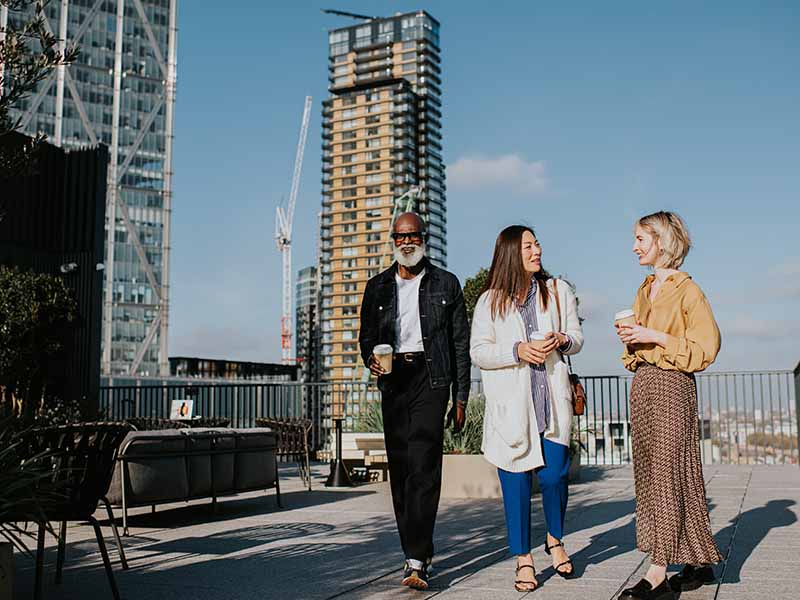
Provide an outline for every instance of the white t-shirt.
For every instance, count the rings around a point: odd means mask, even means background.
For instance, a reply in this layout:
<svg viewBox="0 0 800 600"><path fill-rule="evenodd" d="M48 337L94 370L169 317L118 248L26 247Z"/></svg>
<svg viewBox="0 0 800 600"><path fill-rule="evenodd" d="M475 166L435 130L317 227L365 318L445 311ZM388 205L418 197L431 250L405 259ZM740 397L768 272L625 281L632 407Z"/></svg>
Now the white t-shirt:
<svg viewBox="0 0 800 600"><path fill-rule="evenodd" d="M421 329L419 310L419 289L425 270L423 269L417 276L409 280L404 279L396 273L396 280L398 292L398 309L395 327L395 352L401 353L410 352L424 352Z"/></svg>

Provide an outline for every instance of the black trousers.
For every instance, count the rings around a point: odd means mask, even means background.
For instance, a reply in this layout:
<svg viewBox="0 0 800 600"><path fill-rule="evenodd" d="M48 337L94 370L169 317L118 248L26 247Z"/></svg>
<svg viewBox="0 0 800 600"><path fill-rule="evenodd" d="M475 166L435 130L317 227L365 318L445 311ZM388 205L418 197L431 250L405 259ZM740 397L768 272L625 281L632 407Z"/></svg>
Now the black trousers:
<svg viewBox="0 0 800 600"><path fill-rule="evenodd" d="M449 397L449 388L432 389L423 356L409 363L400 357L395 357L391 374L381 378L382 404L385 438L395 516L403 550L406 558L424 561L433 556L433 533L440 495L441 481L444 419Z"/></svg>

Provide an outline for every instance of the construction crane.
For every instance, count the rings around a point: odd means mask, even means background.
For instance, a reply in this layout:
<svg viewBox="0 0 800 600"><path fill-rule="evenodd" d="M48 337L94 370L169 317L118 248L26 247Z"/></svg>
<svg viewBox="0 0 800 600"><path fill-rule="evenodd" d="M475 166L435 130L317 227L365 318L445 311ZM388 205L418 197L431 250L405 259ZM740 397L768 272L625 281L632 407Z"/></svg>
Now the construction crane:
<svg viewBox="0 0 800 600"><path fill-rule="evenodd" d="M290 191L286 209L279 205L276 209L275 238L277 247L282 255L282 303L281 336L282 360L285 365L293 362L292 330L293 326L292 309L292 266L291 249L293 220L300 180L304 152L309 124L312 101L312 96L306 96Z"/></svg>
<svg viewBox="0 0 800 600"><path fill-rule="evenodd" d="M349 12L332 9L321 9L323 13L328 14L353 18L359 20L373 20L378 17L375 17L357 14Z"/></svg>

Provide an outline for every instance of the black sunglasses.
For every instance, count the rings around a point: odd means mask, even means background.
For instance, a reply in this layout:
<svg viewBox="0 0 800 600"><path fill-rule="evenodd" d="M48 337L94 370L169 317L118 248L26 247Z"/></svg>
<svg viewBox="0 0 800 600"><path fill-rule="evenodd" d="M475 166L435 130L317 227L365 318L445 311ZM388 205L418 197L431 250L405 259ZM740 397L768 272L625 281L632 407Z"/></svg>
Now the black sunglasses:
<svg viewBox="0 0 800 600"><path fill-rule="evenodd" d="M414 231L410 232L392 232L391 237L394 241L398 241L402 239L417 240L422 240L424 236L424 233L419 231Z"/></svg>

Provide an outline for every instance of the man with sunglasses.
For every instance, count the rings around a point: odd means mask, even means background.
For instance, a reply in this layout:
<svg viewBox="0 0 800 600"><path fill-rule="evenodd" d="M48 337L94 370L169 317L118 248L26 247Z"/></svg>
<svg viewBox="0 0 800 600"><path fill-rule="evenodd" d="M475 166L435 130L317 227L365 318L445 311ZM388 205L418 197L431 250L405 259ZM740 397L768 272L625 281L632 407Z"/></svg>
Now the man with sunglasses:
<svg viewBox="0 0 800 600"><path fill-rule="evenodd" d="M433 555L433 531L440 497L443 441L445 415L452 390L453 404L447 416L447 426L452 422L455 433L463 428L470 385L469 328L461 285L454 275L432 264L425 254L426 235L423 221L417 214L409 212L398 216L392 231L394 262L390 268L369 280L362 299L359 339L361 354L365 364L377 378L382 395L382 411L394 509L402 547L406 558L402 584L417 589L428 589L428 568ZM391 371L388 375L372 352L378 344L390 344L394 350Z"/></svg>

